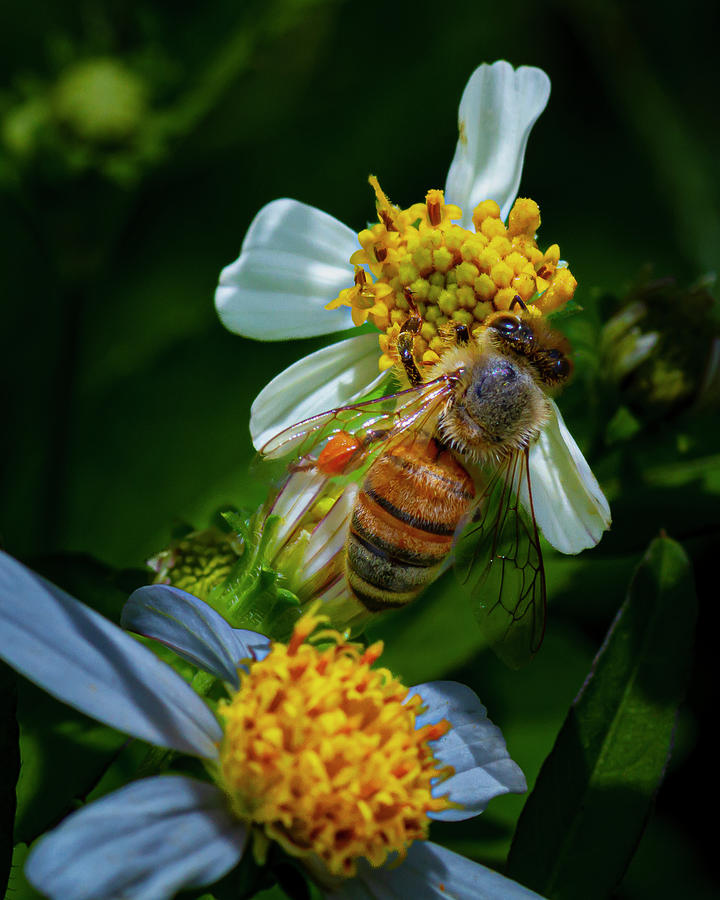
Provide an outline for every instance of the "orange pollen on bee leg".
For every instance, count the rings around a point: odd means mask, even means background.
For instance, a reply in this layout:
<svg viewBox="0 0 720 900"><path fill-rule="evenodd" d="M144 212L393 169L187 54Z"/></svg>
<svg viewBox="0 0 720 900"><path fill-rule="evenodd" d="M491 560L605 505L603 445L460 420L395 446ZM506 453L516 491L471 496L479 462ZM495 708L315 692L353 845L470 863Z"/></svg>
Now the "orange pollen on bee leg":
<svg viewBox="0 0 720 900"><path fill-rule="evenodd" d="M351 878L361 857L377 868L395 853L402 858L413 841L427 839L430 814L455 805L446 798L433 796L433 784L453 774L452 768L439 766L430 743L450 730L447 720L417 728L417 718L423 709L420 695L408 696L408 689L385 668L370 668L383 650L380 642L366 649L348 641L336 631L324 630L307 639L321 617L311 615L300 618L288 646L276 642L264 660L251 662L247 672L240 670L240 690L217 708L224 723L224 735L220 744L217 778L237 816L280 844L291 856L317 858L331 875Z"/></svg>
<svg viewBox="0 0 720 900"><path fill-rule="evenodd" d="M354 456L361 446L361 441L356 437L345 431L341 431L332 436L321 452L316 463L317 468L322 472L329 475L341 473L350 460Z"/></svg>

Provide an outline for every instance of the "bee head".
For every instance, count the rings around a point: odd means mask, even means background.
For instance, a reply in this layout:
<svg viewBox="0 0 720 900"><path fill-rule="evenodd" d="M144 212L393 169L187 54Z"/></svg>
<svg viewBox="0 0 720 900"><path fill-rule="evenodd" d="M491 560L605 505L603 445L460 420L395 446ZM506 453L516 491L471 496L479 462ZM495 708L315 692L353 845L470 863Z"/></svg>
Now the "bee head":
<svg viewBox="0 0 720 900"><path fill-rule="evenodd" d="M511 352L525 358L535 371L540 380L549 387L556 387L566 382L572 371L572 363L568 355L571 347L564 336L550 328L542 317L534 316L526 312L500 311L487 318L486 326L496 349L502 352Z"/></svg>

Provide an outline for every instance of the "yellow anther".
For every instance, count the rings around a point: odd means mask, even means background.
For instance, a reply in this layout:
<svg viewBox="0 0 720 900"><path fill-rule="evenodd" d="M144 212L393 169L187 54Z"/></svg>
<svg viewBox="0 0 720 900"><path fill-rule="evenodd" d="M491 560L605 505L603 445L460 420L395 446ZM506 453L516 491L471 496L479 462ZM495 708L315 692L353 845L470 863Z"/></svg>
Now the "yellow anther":
<svg viewBox="0 0 720 900"><path fill-rule="evenodd" d="M516 251L510 253L505 257L504 262L514 270L515 274L519 274L523 272L528 264L527 257Z"/></svg>
<svg viewBox="0 0 720 900"><path fill-rule="evenodd" d="M395 323L399 325L403 324L407 318L407 314L403 310L399 309L393 309L390 313L390 317L391 323Z"/></svg>
<svg viewBox="0 0 720 900"><path fill-rule="evenodd" d="M537 301L537 305L544 314L561 307L573 297L577 284L576 280L572 275L569 269L565 268L557 269L552 283L545 293L540 296Z"/></svg>
<svg viewBox="0 0 720 900"><path fill-rule="evenodd" d="M463 324L468 326L472 324L473 320L472 312L467 309L457 309L453 315L453 321L458 323Z"/></svg>
<svg viewBox="0 0 720 900"><path fill-rule="evenodd" d="M502 287L496 294L494 298L494 303L496 308L502 310L509 309L511 304L515 297L516 291L511 287Z"/></svg>
<svg viewBox="0 0 720 900"><path fill-rule="evenodd" d="M389 313L388 306L382 302L378 302L369 310L369 315L378 328L385 331L389 324Z"/></svg>
<svg viewBox="0 0 720 900"><path fill-rule="evenodd" d="M480 229L482 234L486 236L489 240L497 236L505 236L506 232L505 226L501 220L489 217L482 222Z"/></svg>
<svg viewBox="0 0 720 900"><path fill-rule="evenodd" d="M560 258L560 247L556 244L552 244L547 250L543 258L543 264L555 267L557 266Z"/></svg>
<svg viewBox="0 0 720 900"><path fill-rule="evenodd" d="M480 302L489 301L494 295L496 291L496 286L491 277L487 274L483 273L475 279L474 286L475 292Z"/></svg>
<svg viewBox="0 0 720 900"><path fill-rule="evenodd" d="M454 258L452 253L447 247L441 247L433 252L433 262L436 272L446 274L453 264Z"/></svg>
<svg viewBox="0 0 720 900"><path fill-rule="evenodd" d="M420 333L423 338L429 343L431 343L433 338L436 337L437 333L436 327L430 322L423 322Z"/></svg>
<svg viewBox="0 0 720 900"><path fill-rule="evenodd" d="M500 261L493 266L490 272L490 275L492 279L498 287L503 288L507 287L512 279L514 274L512 268L503 261Z"/></svg>
<svg viewBox="0 0 720 900"><path fill-rule="evenodd" d="M476 265L470 262L463 262L457 266L455 271L457 278L457 283L461 285L464 284L471 285L478 276L479 274L479 270Z"/></svg>
<svg viewBox="0 0 720 900"><path fill-rule="evenodd" d="M472 309L477 301L474 289L475 277L470 284L461 285L458 289L457 294L458 304L460 308L470 310Z"/></svg>
<svg viewBox="0 0 720 900"><path fill-rule="evenodd" d="M503 234L499 234L492 237L489 241L487 248L497 253L501 258L511 253L512 247L510 240Z"/></svg>
<svg viewBox="0 0 720 900"><path fill-rule="evenodd" d="M383 223L388 231L398 230L395 226L395 219L400 210L391 203L382 189L376 176L370 175L368 180L374 191L376 196L376 207L380 221Z"/></svg>
<svg viewBox="0 0 720 900"><path fill-rule="evenodd" d="M444 196L442 191L438 190L429 190L426 196L427 217L430 224L434 226L438 225L443 221L444 205Z"/></svg>
<svg viewBox="0 0 720 900"><path fill-rule="evenodd" d="M513 278L511 284L512 289L520 296L523 301L527 303L536 291L535 279L527 274L521 274Z"/></svg>
<svg viewBox="0 0 720 900"><path fill-rule="evenodd" d="M418 279L410 285L409 288L416 302L423 301L427 299L430 287L430 285L428 281L424 279Z"/></svg>
<svg viewBox="0 0 720 900"><path fill-rule="evenodd" d="M446 316L451 316L458 307L458 303L456 295L448 290L442 291L438 300L438 306Z"/></svg>
<svg viewBox="0 0 720 900"><path fill-rule="evenodd" d="M478 264L481 269L487 272L489 272L491 268L499 262L501 258L497 251L487 246L480 254L478 258Z"/></svg>
<svg viewBox="0 0 720 900"><path fill-rule="evenodd" d="M540 225L541 220L539 208L537 204L534 200L526 198L518 198L515 202L510 212L508 220L508 232L512 235L525 235L534 236Z"/></svg>
<svg viewBox="0 0 720 900"><path fill-rule="evenodd" d="M410 285L419 277L419 270L414 266L410 260L407 261L400 263L398 267L398 276L402 285Z"/></svg>
<svg viewBox="0 0 720 900"><path fill-rule="evenodd" d="M413 252L412 257L414 263L418 270L423 273L432 270L433 264L433 255L432 248L425 245L421 245Z"/></svg>
<svg viewBox="0 0 720 900"><path fill-rule="evenodd" d="M476 231L480 231L482 223L488 218L500 219L500 206L493 200L488 199L478 204L473 213L472 220Z"/></svg>
<svg viewBox="0 0 720 900"><path fill-rule="evenodd" d="M455 253L459 253L464 242L466 232L460 227L453 225L445 230L445 245L447 248Z"/></svg>

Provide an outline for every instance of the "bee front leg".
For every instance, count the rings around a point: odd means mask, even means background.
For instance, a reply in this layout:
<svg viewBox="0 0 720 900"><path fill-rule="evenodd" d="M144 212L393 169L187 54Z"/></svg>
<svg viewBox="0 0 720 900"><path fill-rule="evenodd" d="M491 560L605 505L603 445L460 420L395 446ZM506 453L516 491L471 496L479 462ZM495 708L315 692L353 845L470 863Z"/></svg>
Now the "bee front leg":
<svg viewBox="0 0 720 900"><path fill-rule="evenodd" d="M403 325L398 336L397 343L397 351L411 386L415 386L422 383L423 379L414 357L414 341L415 337L420 331L422 320L419 315L411 315Z"/></svg>
<svg viewBox="0 0 720 900"><path fill-rule="evenodd" d="M469 343L470 339L470 332L468 326L464 324L456 323L453 327L456 342L460 345L465 345Z"/></svg>

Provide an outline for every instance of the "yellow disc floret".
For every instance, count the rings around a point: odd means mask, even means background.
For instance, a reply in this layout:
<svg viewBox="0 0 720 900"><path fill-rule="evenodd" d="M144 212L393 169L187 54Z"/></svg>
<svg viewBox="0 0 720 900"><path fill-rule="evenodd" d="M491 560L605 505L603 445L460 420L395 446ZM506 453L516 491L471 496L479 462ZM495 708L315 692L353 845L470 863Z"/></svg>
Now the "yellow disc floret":
<svg viewBox="0 0 720 900"><path fill-rule="evenodd" d="M553 244L545 253L538 248L535 234L541 223L538 204L531 199L517 198L505 224L502 220L500 208L494 200L484 200L473 210L473 232L456 223L463 215L459 207L445 203L442 190L429 190L425 202L402 209L392 204L373 175L369 180L375 192L379 223L358 233L361 248L349 260L356 266L355 285L341 292L327 307L350 306L355 325L370 320L381 332L381 371L394 364L394 341L398 330L411 314L419 313L424 323L415 343L415 356L428 365L436 363L446 344L444 332L450 324L462 324L476 330L491 311L509 308L516 297L543 314L562 307L573 295L577 283L566 266L560 266L559 246Z"/></svg>
<svg viewBox="0 0 720 900"><path fill-rule="evenodd" d="M311 614L301 617L287 646L276 642L265 659L250 664L248 673L241 671L239 692L218 707L226 729L220 749L219 778L236 815L262 829L266 837L278 842L292 855L318 857L331 876L353 876L360 856L379 867L393 851L403 855L413 840L427 838L428 813L449 807L450 802L432 797L431 783L452 773L451 767L439 768L428 742L442 736L450 727L446 721L416 729L416 717L422 702L418 694L408 699L408 690L385 669L370 668L383 651L381 642L366 649L346 641L340 633L327 630L315 635L313 644L306 641L321 619Z"/></svg>

